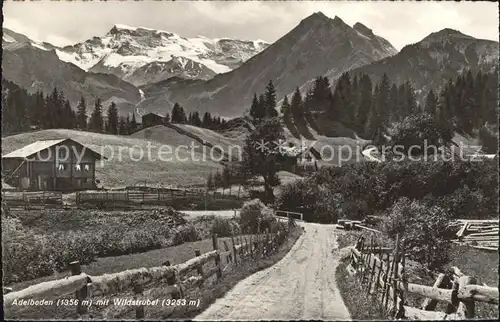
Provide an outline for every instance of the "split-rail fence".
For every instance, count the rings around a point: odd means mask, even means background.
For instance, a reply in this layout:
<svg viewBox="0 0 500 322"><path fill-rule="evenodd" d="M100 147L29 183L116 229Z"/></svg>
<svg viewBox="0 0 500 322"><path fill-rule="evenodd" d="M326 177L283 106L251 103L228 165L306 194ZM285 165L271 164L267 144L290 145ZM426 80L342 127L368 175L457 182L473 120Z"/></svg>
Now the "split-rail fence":
<svg viewBox="0 0 500 322"><path fill-rule="evenodd" d="M465 275L456 267L452 268L452 274L440 274L432 287L408 282L408 275L405 271L405 263L406 255L404 249L404 240L401 244L398 236L395 249L381 247L374 244L373 235L370 244L364 242L364 238L360 237L355 246L351 248L350 263L346 269L353 275L359 276L362 288L366 294L374 297L379 301L387 314L393 316L397 319L422 320L462 320L475 318L475 302L482 302L494 305L499 305L499 288L478 285L475 277ZM408 306L404 297L413 294L426 298L424 304L419 308ZM446 312L435 311L438 302L447 303Z"/></svg>

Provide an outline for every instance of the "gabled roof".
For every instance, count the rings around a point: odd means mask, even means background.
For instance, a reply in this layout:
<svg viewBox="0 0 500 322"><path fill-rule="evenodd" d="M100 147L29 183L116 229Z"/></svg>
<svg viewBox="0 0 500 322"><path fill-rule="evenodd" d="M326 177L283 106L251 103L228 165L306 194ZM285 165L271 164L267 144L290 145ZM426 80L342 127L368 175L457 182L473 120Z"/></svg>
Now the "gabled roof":
<svg viewBox="0 0 500 322"><path fill-rule="evenodd" d="M107 159L103 155L78 142L74 140L69 138L64 139L46 140L37 141L21 148L17 150L11 152L3 156L2 155L2 159L14 159L19 158L24 159L34 155L39 152L66 141L71 141L83 147L95 155L97 159Z"/></svg>

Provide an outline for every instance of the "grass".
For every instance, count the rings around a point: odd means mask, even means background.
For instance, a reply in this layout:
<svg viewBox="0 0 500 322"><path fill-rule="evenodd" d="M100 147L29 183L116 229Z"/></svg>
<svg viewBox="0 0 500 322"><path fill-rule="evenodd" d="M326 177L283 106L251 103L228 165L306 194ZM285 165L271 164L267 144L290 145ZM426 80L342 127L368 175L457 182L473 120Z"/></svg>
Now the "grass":
<svg viewBox="0 0 500 322"><path fill-rule="evenodd" d="M123 136L63 129L52 129L14 135L2 138L2 154L8 153L38 140L65 138L69 137L81 143L98 152L102 152L109 160L103 162L99 161L96 164L96 178L106 187L126 186L141 183L171 185L192 185L205 183L208 174L222 168L218 162L211 161L209 155L204 162L202 156L198 151L192 152L184 148L176 149L178 143L185 142L187 137L173 131L168 140L161 144L144 138L136 138L129 136ZM163 160L159 160L159 151L162 144L171 148L164 147L162 151L172 151L162 154ZM148 141L151 145L150 149L152 158L148 161ZM136 147L140 147L144 154L144 158L140 158L140 150Z"/></svg>
<svg viewBox="0 0 500 322"><path fill-rule="evenodd" d="M286 255L302 232L302 228L292 231L289 238L279 247L278 251L266 258L242 261L238 266L228 266L224 272L221 280L217 282L215 276L205 281L202 287L184 290L184 296L188 301L192 299L200 300L200 307L179 307L172 311L162 307L146 307L147 317L153 319L192 318L204 310L219 297L221 297L241 280L258 271L274 264ZM168 259L172 265L184 262L194 257L195 250L199 250L203 253L213 250L211 238L200 241L187 243L177 246L151 251L145 253L98 259L96 262L82 266L82 271L90 275L97 275L122 271L135 268L160 266ZM77 317L74 307L64 307L49 306L45 307L31 307L14 313L6 311L6 318L27 319L43 318L47 319L73 319ZM145 286L145 295L151 299L161 298L172 298L165 290L166 286L165 281L161 281ZM15 291L44 281L61 278L68 275L64 275L48 277L13 285ZM93 318L102 318L103 311L94 306L90 312ZM130 311L128 314L116 318L134 319L134 312ZM204 265L204 271L214 267L213 261ZM120 298L131 296L131 293L123 293L113 297ZM229 242L230 238L219 238L219 245L223 245L224 240ZM224 258L221 263L225 264Z"/></svg>
<svg viewBox="0 0 500 322"><path fill-rule="evenodd" d="M346 268L349 264L346 262L341 262L336 269L336 281L343 300L348 310L353 321L374 320L387 320L386 314L379 303L375 298L367 296L365 288L361 288L359 280L357 276L353 276L348 273Z"/></svg>

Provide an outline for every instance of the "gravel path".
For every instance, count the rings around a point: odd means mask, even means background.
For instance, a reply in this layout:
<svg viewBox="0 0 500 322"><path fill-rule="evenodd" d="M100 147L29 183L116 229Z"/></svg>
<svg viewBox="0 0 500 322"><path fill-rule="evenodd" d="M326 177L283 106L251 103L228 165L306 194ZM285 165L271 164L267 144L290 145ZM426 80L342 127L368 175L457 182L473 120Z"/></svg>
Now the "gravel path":
<svg viewBox="0 0 500 322"><path fill-rule="evenodd" d="M339 262L338 256L331 251L338 248L334 226L308 223L301 223L305 228L305 232L298 240L286 256L272 267L258 272L240 282L230 291L223 298L219 299L194 319L197 320L311 320L315 319L324 320L350 320L349 314L339 293L335 280L335 269Z"/></svg>

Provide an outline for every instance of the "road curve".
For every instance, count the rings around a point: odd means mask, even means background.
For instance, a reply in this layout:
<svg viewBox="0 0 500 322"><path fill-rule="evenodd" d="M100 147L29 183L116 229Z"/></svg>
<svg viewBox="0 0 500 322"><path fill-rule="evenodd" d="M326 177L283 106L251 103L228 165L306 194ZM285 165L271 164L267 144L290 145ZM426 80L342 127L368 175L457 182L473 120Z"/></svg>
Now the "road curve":
<svg viewBox="0 0 500 322"><path fill-rule="evenodd" d="M331 253L333 249L338 249L334 226L308 223L300 223L305 228L305 232L298 240L286 256L272 267L258 272L240 282L222 298L219 299L194 319L199 321L210 320L333 320L350 320L350 316L341 297L335 281L335 269L339 263L338 252Z"/></svg>

